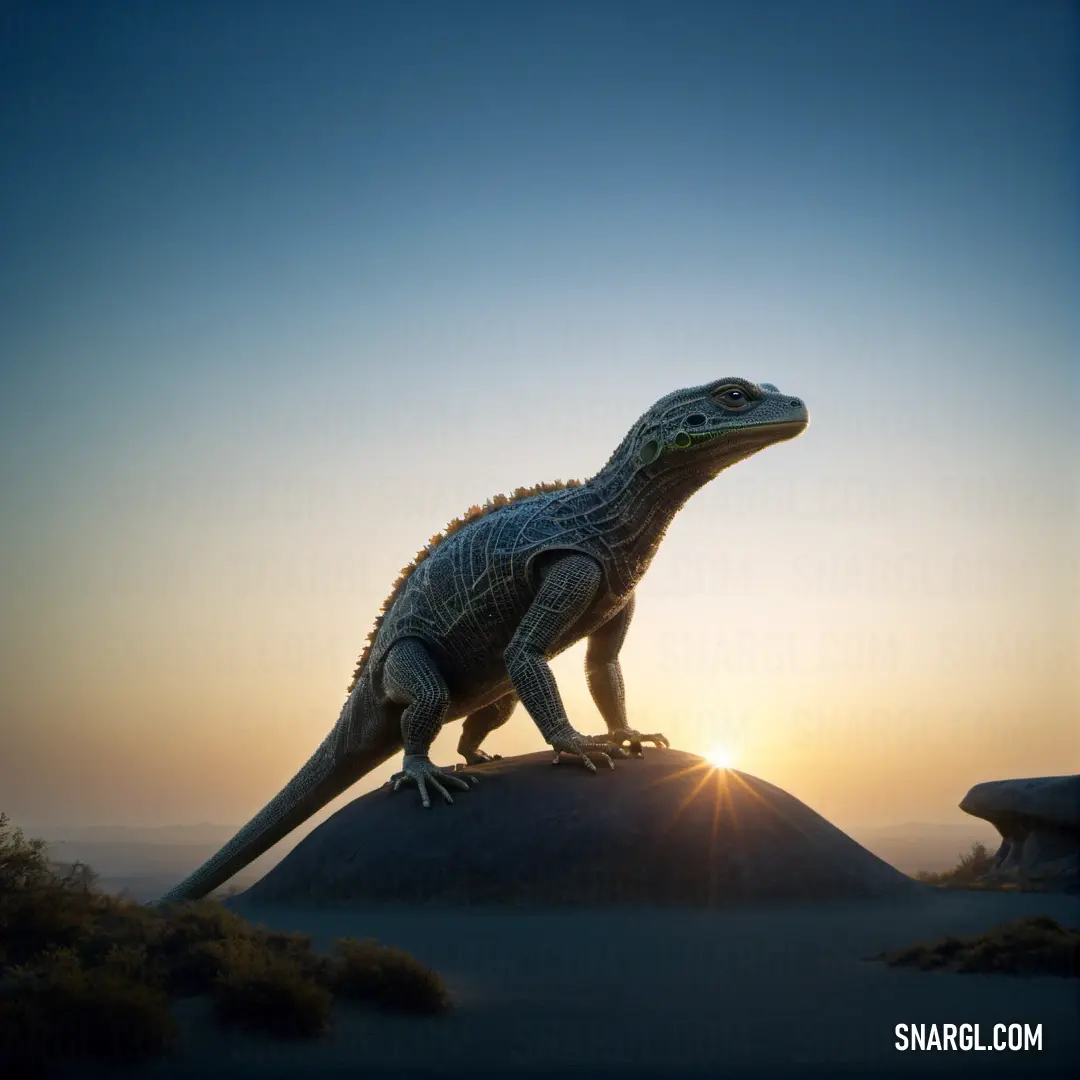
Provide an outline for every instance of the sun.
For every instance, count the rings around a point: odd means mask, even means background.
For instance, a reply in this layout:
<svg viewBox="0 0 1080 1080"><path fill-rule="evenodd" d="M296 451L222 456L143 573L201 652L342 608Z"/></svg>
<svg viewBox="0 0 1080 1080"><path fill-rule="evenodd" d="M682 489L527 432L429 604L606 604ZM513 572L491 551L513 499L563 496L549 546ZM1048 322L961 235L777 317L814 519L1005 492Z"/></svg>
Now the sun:
<svg viewBox="0 0 1080 1080"><path fill-rule="evenodd" d="M723 769L729 769L733 767L734 761L733 754L729 748L721 746L714 746L704 755L706 760L715 767Z"/></svg>

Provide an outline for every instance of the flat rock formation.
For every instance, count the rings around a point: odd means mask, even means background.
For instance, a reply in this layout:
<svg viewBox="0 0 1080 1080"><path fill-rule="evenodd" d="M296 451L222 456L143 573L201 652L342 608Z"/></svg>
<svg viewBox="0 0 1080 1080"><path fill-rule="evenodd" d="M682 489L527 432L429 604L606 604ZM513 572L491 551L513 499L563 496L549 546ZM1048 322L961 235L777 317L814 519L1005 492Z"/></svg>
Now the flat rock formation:
<svg viewBox="0 0 1080 1080"><path fill-rule="evenodd" d="M982 783L972 788L960 803L961 810L992 823L1003 837L989 880L1076 892L1080 878L1080 775L1063 776L1005 780Z"/></svg>
<svg viewBox="0 0 1080 1080"><path fill-rule="evenodd" d="M885 863L798 800L773 785L739 771L714 768L698 756L674 750L646 749L644 759L624 759L593 776L571 760L554 767L549 751L505 759L471 769L481 781L471 792L456 793L452 807L435 796L431 810L423 810L414 787L392 794L386 786L356 799L320 826L243 896L245 902L281 904L555 907L664 906L703 908L765 902L866 898L920 891L923 887Z"/></svg>

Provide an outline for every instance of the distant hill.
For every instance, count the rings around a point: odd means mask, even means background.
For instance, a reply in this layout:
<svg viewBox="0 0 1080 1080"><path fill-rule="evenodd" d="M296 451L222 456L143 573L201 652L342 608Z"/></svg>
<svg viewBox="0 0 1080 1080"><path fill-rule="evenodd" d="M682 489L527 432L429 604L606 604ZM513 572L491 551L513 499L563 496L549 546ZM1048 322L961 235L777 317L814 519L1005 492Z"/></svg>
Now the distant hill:
<svg viewBox="0 0 1080 1080"><path fill-rule="evenodd" d="M995 852L1002 841L996 829L987 822L972 818L971 823L927 823L913 822L896 825L865 827L853 827L846 830L853 839L904 873L913 874L920 870L940 872L956 865L960 853L968 851L974 842L980 842Z"/></svg>
<svg viewBox="0 0 1080 1080"><path fill-rule="evenodd" d="M140 903L154 901L217 851L237 831L234 826L201 824L192 826L172 826L159 829L115 826L24 830L27 835L47 839L50 859L58 864L69 865L77 861L88 864L98 876L97 886L103 891L116 894L124 890ZM268 852L237 876L232 884L242 888L266 873L291 847L294 841L290 838L282 842L280 850Z"/></svg>
<svg viewBox="0 0 1080 1080"><path fill-rule="evenodd" d="M134 843L158 845L187 844L222 844L235 834L241 826L205 823L188 825L171 825L159 827L144 827L117 825L24 827L23 831L27 836L44 839L50 842L69 841L100 843Z"/></svg>

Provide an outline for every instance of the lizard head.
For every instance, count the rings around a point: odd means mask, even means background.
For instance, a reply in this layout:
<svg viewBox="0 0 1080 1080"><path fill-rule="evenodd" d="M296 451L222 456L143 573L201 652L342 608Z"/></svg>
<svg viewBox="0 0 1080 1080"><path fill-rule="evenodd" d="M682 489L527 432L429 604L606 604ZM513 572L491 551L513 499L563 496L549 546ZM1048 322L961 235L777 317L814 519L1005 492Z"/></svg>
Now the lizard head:
<svg viewBox="0 0 1080 1080"><path fill-rule="evenodd" d="M642 419L636 442L636 465L652 471L684 470L711 476L773 443L793 438L805 429L809 421L807 408L801 399L781 393L771 384L756 384L740 378L730 377L668 395L655 404Z"/></svg>

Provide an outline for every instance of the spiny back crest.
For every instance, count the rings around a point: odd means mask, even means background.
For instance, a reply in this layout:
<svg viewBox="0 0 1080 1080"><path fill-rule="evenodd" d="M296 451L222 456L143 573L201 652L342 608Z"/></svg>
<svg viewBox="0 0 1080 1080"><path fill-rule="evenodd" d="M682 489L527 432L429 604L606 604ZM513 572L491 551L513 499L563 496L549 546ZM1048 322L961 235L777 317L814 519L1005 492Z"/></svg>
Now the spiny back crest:
<svg viewBox="0 0 1080 1080"><path fill-rule="evenodd" d="M517 487L510 496L499 493L481 505L473 505L462 515L450 521L441 532L434 534L424 548L420 549L412 561L402 569L382 605L360 655L346 693L351 694L364 669L377 634L387 613L406 582L416 567L428 557L436 546L474 521L505 506L542 494L581 486L583 481L573 480L564 482L558 480L548 483L540 483L531 487Z"/></svg>

